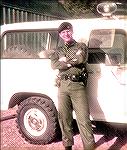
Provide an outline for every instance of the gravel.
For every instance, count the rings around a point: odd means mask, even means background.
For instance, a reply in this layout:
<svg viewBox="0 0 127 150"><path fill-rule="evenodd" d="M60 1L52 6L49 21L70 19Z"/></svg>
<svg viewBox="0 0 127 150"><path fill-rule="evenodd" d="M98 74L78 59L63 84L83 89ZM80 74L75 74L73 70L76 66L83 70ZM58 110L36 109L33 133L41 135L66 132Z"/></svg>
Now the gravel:
<svg viewBox="0 0 127 150"><path fill-rule="evenodd" d="M64 150L62 143L63 142L59 139L56 141L50 144L44 145L35 145L31 144L24 140L19 133L17 128L16 125L15 118L13 119L11 119L4 121L1 122L1 150ZM106 137L102 134L94 134L95 140L97 146L96 150L107 150L112 147L112 150L127 150L127 136L123 137L118 137L114 136ZM73 146L73 150L83 150L82 143L79 133L77 133L74 137L75 145ZM16 108L5 111L1 111L1 117L3 117L14 114L16 112Z"/></svg>

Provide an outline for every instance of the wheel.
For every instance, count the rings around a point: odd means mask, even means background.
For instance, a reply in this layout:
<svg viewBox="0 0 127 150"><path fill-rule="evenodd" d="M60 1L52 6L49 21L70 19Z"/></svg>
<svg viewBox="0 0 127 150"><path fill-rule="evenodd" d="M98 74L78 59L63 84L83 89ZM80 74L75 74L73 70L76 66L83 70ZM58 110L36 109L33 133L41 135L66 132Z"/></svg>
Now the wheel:
<svg viewBox="0 0 127 150"><path fill-rule="evenodd" d="M57 111L54 104L51 100L40 97L29 97L20 104L17 111L17 121L16 119L18 130L19 128L19 133L23 135L21 136L26 139L25 140L32 144L47 144L52 142L56 137L58 125L57 112Z"/></svg>

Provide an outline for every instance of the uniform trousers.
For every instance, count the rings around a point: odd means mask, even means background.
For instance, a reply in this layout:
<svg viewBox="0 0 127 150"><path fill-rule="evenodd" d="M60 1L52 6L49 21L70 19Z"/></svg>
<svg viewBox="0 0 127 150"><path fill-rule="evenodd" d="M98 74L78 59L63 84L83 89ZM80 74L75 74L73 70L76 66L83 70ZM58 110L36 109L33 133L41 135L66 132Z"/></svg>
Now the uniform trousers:
<svg viewBox="0 0 127 150"><path fill-rule="evenodd" d="M62 138L63 144L65 147L74 145L73 132L72 126L73 116L73 110L74 110L76 115L76 119L79 130L83 145L84 150L93 150L95 142L94 143L94 138L92 130L91 122L89 116L90 115L89 110L88 102L86 96L86 88L82 82L75 82L69 80L69 79L67 80L61 80L61 84L58 90L58 118L62 134Z"/></svg>

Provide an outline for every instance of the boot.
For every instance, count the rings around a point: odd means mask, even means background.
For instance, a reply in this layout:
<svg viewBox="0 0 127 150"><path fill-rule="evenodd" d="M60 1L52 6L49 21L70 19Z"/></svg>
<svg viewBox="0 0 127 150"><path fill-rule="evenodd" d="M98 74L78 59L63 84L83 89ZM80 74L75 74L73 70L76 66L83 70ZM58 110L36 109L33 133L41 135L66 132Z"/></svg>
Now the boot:
<svg viewBox="0 0 127 150"><path fill-rule="evenodd" d="M68 146L64 148L66 149L64 150L72 150L72 146Z"/></svg>

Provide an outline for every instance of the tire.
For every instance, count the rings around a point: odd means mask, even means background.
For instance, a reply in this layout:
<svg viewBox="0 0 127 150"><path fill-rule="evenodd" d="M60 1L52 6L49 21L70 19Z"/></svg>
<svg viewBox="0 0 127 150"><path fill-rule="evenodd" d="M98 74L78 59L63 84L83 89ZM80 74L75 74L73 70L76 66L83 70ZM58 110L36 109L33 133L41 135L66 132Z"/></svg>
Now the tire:
<svg viewBox="0 0 127 150"><path fill-rule="evenodd" d="M56 138L58 126L57 111L54 104L51 100L45 98L39 97L29 97L20 104L17 111L17 121L16 119L18 130L19 128L19 132L25 140L32 144L42 144L44 145L50 143Z"/></svg>

